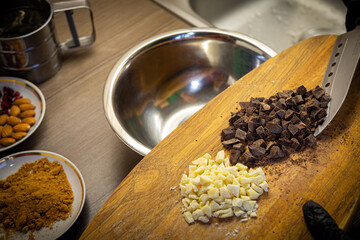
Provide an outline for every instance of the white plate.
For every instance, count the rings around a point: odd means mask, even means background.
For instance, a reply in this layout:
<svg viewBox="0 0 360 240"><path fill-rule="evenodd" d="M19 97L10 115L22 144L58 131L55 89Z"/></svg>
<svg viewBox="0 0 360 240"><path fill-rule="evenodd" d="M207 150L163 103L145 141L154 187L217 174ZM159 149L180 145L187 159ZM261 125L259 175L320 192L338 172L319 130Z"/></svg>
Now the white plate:
<svg viewBox="0 0 360 240"><path fill-rule="evenodd" d="M31 103L36 106L35 111L35 116L36 122L30 129L26 136L20 140L17 141L13 144L9 146L0 148L0 152L6 150L15 146L19 144L32 135L33 132L38 128L44 117L46 108L45 99L42 93L38 87L32 83L26 80L20 78L12 77L0 77L0 89L3 93L3 87L7 86L20 93L20 95L31 100ZM1 97L0 100L1 102Z"/></svg>
<svg viewBox="0 0 360 240"><path fill-rule="evenodd" d="M43 228L39 231L34 231L33 233L36 240L49 239L55 239L59 237L69 229L79 216L84 206L86 189L85 188L85 183L81 174L77 167L70 161L64 157L58 154L46 151L33 150L35 151L24 151L10 155L0 160L0 179L5 179L10 175L15 173L26 162L30 163L45 157L51 162L58 161L63 167L73 191L74 199L71 215L65 220L56 222L52 229L47 228ZM29 233L25 234L21 232L11 232L11 233L8 239L29 239ZM1 232L0 237L1 239Z"/></svg>

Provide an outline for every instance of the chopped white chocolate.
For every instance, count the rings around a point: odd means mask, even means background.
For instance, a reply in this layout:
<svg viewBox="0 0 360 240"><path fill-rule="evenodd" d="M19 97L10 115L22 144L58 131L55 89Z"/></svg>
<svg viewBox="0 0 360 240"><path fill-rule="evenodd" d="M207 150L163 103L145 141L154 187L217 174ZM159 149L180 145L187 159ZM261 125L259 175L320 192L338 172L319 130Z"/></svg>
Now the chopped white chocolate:
<svg viewBox="0 0 360 240"><path fill-rule="evenodd" d="M238 163L231 167L229 159L225 155L225 151L219 151L213 160L209 154L207 154L193 161L189 168L189 175L183 174L180 183L179 189L183 197L182 202L183 204L182 209L185 220L190 224L195 221L199 221L205 223L209 222L211 217L226 218L234 216L243 218L240 220L243 221L249 217L256 217L257 205L256 200L264 191L268 192L268 185L265 179L265 174L261 168L251 169L242 164Z"/></svg>
<svg viewBox="0 0 360 240"><path fill-rule="evenodd" d="M187 211L188 212L184 212L183 215L187 223L190 224L194 223L194 219L191 213Z"/></svg>

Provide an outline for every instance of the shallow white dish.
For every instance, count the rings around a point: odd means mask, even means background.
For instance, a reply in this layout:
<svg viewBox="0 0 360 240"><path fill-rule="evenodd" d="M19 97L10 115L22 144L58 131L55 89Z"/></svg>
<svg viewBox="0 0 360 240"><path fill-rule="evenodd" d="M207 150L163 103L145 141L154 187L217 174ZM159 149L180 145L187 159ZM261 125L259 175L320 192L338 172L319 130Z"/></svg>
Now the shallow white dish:
<svg viewBox="0 0 360 240"><path fill-rule="evenodd" d="M85 201L86 189L84 180L78 168L68 159L58 154L46 151L35 150L31 151L25 151L9 155L9 156L0 159L0 179L6 179L10 175L15 173L26 162L30 163L45 157L51 162L58 161L63 167L73 191L74 199L71 215L65 220L56 222L51 229L47 228L43 228L39 231L34 231L33 234L36 240L49 239L55 239L59 237L69 229L79 216L83 208ZM9 238L4 239L29 239L29 233L25 234L21 232L11 232ZM0 238L4 231L0 231Z"/></svg>
<svg viewBox="0 0 360 240"><path fill-rule="evenodd" d="M11 87L14 91L18 91L24 98L30 99L32 104L36 105L35 112L35 116L36 122L30 129L26 136L20 140L17 141L12 145L0 148L0 152L4 151L17 145L24 141L28 138L34 133L41 123L44 117L46 108L45 99L42 93L38 87L32 83L26 80L20 78L12 77L0 77L0 89L2 93L4 87ZM1 102L1 97L0 100Z"/></svg>

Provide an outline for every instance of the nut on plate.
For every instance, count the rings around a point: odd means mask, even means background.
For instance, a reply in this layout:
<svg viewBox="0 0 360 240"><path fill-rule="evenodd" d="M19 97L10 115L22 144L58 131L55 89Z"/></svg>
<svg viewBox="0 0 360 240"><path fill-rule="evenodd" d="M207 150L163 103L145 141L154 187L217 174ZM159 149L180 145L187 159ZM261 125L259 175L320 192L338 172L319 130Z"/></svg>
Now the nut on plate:
<svg viewBox="0 0 360 240"><path fill-rule="evenodd" d="M35 124L36 123L36 119L33 117L26 117L28 118L23 118L21 121L21 123L26 123L30 125L31 126Z"/></svg>
<svg viewBox="0 0 360 240"><path fill-rule="evenodd" d="M25 132L15 132L12 136L12 138L16 139L14 140L19 140L26 136L28 134Z"/></svg>
<svg viewBox="0 0 360 240"><path fill-rule="evenodd" d="M26 123L21 123L19 124L18 124L13 127L13 131L16 132L28 132L30 129L30 125ZM8 126L7 124L6 126Z"/></svg>
<svg viewBox="0 0 360 240"><path fill-rule="evenodd" d="M0 140L0 144L4 146L8 146L14 143L15 143L15 139L10 137L5 137L7 138L1 138Z"/></svg>
<svg viewBox="0 0 360 240"><path fill-rule="evenodd" d="M15 105L29 104L31 103L30 99L26 98L18 98L20 99L16 99L13 103Z"/></svg>
<svg viewBox="0 0 360 240"><path fill-rule="evenodd" d="M24 118L31 117L35 116L35 111L33 110L27 110L22 112L19 114L20 119L21 118Z"/></svg>
<svg viewBox="0 0 360 240"><path fill-rule="evenodd" d="M20 123L21 121L22 120L14 116L10 116L7 120L7 123L12 126L14 126Z"/></svg>
<svg viewBox="0 0 360 240"><path fill-rule="evenodd" d="M1 135L3 138L6 138L12 135L13 129L11 125L6 125L2 128Z"/></svg>
<svg viewBox="0 0 360 240"><path fill-rule="evenodd" d="M13 105L10 109L10 115L13 116L18 116L20 114L21 110L20 109L17 105Z"/></svg>
<svg viewBox="0 0 360 240"><path fill-rule="evenodd" d="M3 126L6 122L8 116L6 115L8 114L4 114L0 115L0 125Z"/></svg>
<svg viewBox="0 0 360 240"><path fill-rule="evenodd" d="M35 105L34 105L30 103L26 103L28 104L23 104L19 105L20 110L22 111L31 110L35 109Z"/></svg>

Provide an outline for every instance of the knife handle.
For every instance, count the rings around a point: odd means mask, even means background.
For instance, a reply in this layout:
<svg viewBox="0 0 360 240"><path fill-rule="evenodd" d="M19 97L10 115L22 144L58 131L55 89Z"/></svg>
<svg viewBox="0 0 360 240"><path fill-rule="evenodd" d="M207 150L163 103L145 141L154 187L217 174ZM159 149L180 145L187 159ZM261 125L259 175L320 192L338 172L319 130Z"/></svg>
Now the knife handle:
<svg viewBox="0 0 360 240"><path fill-rule="evenodd" d="M352 30L358 25L360 25L360 0L343 0L343 1L347 8L346 18L345 21L345 25L348 32Z"/></svg>

